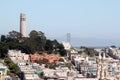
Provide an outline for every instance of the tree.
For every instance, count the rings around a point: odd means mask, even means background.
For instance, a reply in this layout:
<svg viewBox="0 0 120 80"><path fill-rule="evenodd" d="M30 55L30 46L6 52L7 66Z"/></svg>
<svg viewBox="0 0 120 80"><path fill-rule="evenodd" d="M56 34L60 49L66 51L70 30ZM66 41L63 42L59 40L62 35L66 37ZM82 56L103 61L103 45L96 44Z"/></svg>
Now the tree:
<svg viewBox="0 0 120 80"><path fill-rule="evenodd" d="M5 58L4 61L7 65L8 64L12 62L11 61L9 58Z"/></svg>
<svg viewBox="0 0 120 80"><path fill-rule="evenodd" d="M41 61L40 59L38 63L41 64L48 64L49 63L48 60L43 58Z"/></svg>
<svg viewBox="0 0 120 80"><path fill-rule="evenodd" d="M19 50L23 51L22 52L27 54L34 53L34 52L31 48L30 46L23 44L22 43L19 47Z"/></svg>
<svg viewBox="0 0 120 80"><path fill-rule="evenodd" d="M61 57L59 61L61 62L64 62L64 59L62 58Z"/></svg>
<svg viewBox="0 0 120 80"><path fill-rule="evenodd" d="M17 65L11 62L11 63L8 64L9 68L10 69L11 69L16 71Z"/></svg>
<svg viewBox="0 0 120 80"><path fill-rule="evenodd" d="M69 68L68 69L72 70L71 69L71 64L69 63L65 63L65 66Z"/></svg>
<svg viewBox="0 0 120 80"><path fill-rule="evenodd" d="M65 50L63 45L57 42L59 41L55 40L52 40L54 41L47 39L49 40L46 40L45 50L49 53L60 53L61 56L65 56L66 54L66 50Z"/></svg>
<svg viewBox="0 0 120 80"><path fill-rule="evenodd" d="M34 47L32 48L36 51L41 51L39 50L44 51L45 44L46 42L46 38L43 32L39 31L38 32L34 30L30 32L29 37L30 35L30 41L33 42L29 45Z"/></svg>
<svg viewBox="0 0 120 80"><path fill-rule="evenodd" d="M39 31L32 30L29 35L29 37L23 38L21 38L21 34L19 32L12 30L14 31L9 32L9 33L6 38L4 35L2 36L1 37L2 42L0 44L0 56L5 57L4 54L5 56L8 51L8 49L16 49L20 50L25 53L29 54L30 53L37 53L41 52L39 53L46 51L44 52L52 53L56 53L54 54L59 53L60 53L61 56L65 56L66 55L66 51L63 46L64 45L60 44L57 40L52 40L46 39L46 37L43 32Z"/></svg>
<svg viewBox="0 0 120 80"><path fill-rule="evenodd" d="M115 45L111 45L112 48L116 48L116 46Z"/></svg>
<svg viewBox="0 0 120 80"><path fill-rule="evenodd" d="M87 54L91 57L95 56L94 55L94 49L88 48L86 48Z"/></svg>
<svg viewBox="0 0 120 80"><path fill-rule="evenodd" d="M82 50L83 48L83 50L88 56L93 57L94 56L96 52L93 48L81 47Z"/></svg>
<svg viewBox="0 0 120 80"><path fill-rule="evenodd" d="M9 49L19 49L19 45L21 45L19 43L14 41L11 41L7 43L9 47Z"/></svg>
<svg viewBox="0 0 120 80"><path fill-rule="evenodd" d="M56 63L49 63L49 68L51 69L55 69L56 65L57 67Z"/></svg>
<svg viewBox="0 0 120 80"><path fill-rule="evenodd" d="M1 42L5 42L6 40L6 36L5 35L1 35Z"/></svg>
<svg viewBox="0 0 120 80"><path fill-rule="evenodd" d="M58 48L61 56L65 56L66 54L66 50L65 50L63 45L61 44L59 44L57 48Z"/></svg>
<svg viewBox="0 0 120 80"><path fill-rule="evenodd" d="M20 40L21 38L21 34L19 32L12 30L14 31L9 32L9 33L8 37L12 39Z"/></svg>
<svg viewBox="0 0 120 80"><path fill-rule="evenodd" d="M48 53L52 53L53 49L53 45L51 40L47 39L49 40L46 40L45 49Z"/></svg>
<svg viewBox="0 0 120 80"><path fill-rule="evenodd" d="M5 43L0 43L0 57L3 58L7 55L8 49L8 45Z"/></svg>

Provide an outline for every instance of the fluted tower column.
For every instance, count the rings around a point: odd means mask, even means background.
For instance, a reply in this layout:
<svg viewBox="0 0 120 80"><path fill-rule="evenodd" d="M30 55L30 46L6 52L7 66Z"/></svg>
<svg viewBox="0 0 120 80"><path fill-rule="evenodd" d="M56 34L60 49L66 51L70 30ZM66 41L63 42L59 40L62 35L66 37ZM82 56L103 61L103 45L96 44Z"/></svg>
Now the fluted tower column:
<svg viewBox="0 0 120 80"><path fill-rule="evenodd" d="M23 13L21 13L20 16L20 29L21 37L26 37L26 15Z"/></svg>

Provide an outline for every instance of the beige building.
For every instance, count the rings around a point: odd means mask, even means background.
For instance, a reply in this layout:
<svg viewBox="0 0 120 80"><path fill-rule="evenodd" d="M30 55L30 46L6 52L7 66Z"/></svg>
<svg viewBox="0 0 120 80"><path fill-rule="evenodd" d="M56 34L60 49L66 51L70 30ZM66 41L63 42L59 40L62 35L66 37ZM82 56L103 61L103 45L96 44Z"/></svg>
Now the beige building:
<svg viewBox="0 0 120 80"><path fill-rule="evenodd" d="M108 59L106 57L105 53L101 51L99 54L99 58L97 62L98 63L97 68L98 68L97 71L97 78L101 80L107 80L108 78ZM102 57L102 55L103 55L103 56Z"/></svg>

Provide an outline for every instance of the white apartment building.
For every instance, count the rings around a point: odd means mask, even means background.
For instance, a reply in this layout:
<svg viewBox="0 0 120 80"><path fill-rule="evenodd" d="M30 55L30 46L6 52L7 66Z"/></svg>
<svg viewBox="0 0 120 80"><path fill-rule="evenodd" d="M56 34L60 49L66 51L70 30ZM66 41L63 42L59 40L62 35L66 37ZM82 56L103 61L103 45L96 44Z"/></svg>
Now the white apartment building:
<svg viewBox="0 0 120 80"><path fill-rule="evenodd" d="M120 47L110 47L106 48L106 53L112 54L120 58Z"/></svg>
<svg viewBox="0 0 120 80"><path fill-rule="evenodd" d="M8 53L9 58L15 63L17 63L17 64L22 72L24 72L24 79L27 80L39 80L40 79L38 75L38 73L42 70L38 68L40 68L39 64L35 63L37 64L34 64L30 63L29 59L29 55L21 52L20 50L9 50Z"/></svg>
<svg viewBox="0 0 120 80"><path fill-rule="evenodd" d="M29 55L21 52L20 50L9 50L8 52L8 56L14 63L18 63L16 62L20 61L18 62L22 61L20 62L24 61L28 62L29 60Z"/></svg>
<svg viewBox="0 0 120 80"><path fill-rule="evenodd" d="M68 42L64 42L62 43L65 49L66 50L70 50L72 47L72 45Z"/></svg>

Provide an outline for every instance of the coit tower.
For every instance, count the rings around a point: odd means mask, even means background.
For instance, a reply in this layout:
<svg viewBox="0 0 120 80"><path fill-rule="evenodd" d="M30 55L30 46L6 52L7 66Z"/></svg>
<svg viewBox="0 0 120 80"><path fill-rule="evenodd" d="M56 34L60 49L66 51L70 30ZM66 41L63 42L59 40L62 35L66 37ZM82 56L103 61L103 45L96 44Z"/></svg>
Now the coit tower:
<svg viewBox="0 0 120 80"><path fill-rule="evenodd" d="M23 13L21 13L20 16L20 31L21 37L26 37L26 15Z"/></svg>

